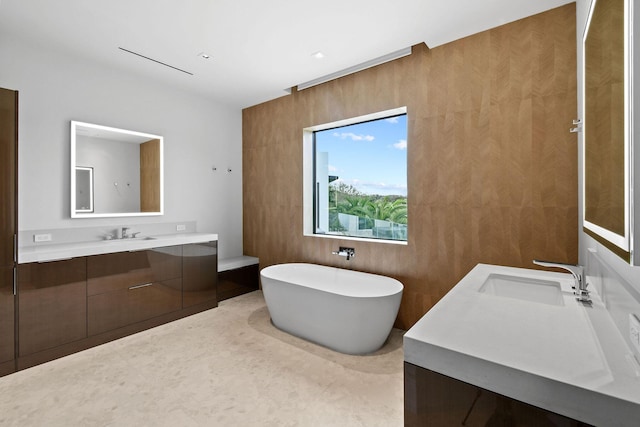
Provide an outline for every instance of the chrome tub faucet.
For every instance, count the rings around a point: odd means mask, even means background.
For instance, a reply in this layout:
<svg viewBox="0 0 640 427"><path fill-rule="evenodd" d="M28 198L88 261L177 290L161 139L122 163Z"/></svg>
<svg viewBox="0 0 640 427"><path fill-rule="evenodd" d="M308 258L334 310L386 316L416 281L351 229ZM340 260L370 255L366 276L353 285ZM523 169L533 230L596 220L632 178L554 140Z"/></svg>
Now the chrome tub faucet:
<svg viewBox="0 0 640 427"><path fill-rule="evenodd" d="M332 254L341 256L346 257L347 261L351 259L351 258L355 258L355 249L353 248L343 247L339 247L339 251L333 251Z"/></svg>

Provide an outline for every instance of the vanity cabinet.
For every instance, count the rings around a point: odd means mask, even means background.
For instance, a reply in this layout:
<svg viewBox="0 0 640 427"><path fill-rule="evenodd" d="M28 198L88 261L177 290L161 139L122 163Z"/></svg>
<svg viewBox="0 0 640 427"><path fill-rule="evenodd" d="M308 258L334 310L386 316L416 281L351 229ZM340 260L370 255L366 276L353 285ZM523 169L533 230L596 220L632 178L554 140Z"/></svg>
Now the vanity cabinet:
<svg viewBox="0 0 640 427"><path fill-rule="evenodd" d="M69 260L23 264L18 265L18 286L20 290L18 298L19 349L18 356L24 356L80 340L87 337L86 307L87 295L86 268L86 258L75 258Z"/></svg>
<svg viewBox="0 0 640 427"><path fill-rule="evenodd" d="M14 271L12 267L0 267L0 376L5 372L8 373L12 371L15 355L14 314L14 305L13 282Z"/></svg>
<svg viewBox="0 0 640 427"><path fill-rule="evenodd" d="M214 303L217 307L217 241L183 245L183 308L196 306L206 303Z"/></svg>
<svg viewBox="0 0 640 427"><path fill-rule="evenodd" d="M489 391L440 374L430 370L405 362L404 373L405 401L404 408L405 426L418 426L447 427L451 426L484 427L552 426L557 427L585 427L589 425L566 417Z"/></svg>
<svg viewBox="0 0 640 427"><path fill-rule="evenodd" d="M132 252L121 252L87 257L87 277L88 335L95 335L165 314L182 309L182 246L171 246Z"/></svg>
<svg viewBox="0 0 640 427"><path fill-rule="evenodd" d="M209 241L202 243L187 243L130 251L124 251L82 256L61 261L23 263L18 265L18 356L11 371L0 371L0 376L18 370L30 367L200 312L217 306L217 241ZM1 273L10 277L11 270ZM5 316L5 311L0 311L0 316Z"/></svg>

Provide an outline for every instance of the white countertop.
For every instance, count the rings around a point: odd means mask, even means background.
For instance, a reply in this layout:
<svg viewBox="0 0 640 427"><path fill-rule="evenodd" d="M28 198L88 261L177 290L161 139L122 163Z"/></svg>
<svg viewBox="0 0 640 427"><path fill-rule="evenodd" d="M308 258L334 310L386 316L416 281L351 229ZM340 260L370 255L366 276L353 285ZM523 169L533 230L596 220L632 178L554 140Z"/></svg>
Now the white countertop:
<svg viewBox="0 0 640 427"><path fill-rule="evenodd" d="M218 272L222 272L241 268L253 265L259 264L259 260L257 257L253 257L245 255L231 258L221 259L218 260Z"/></svg>
<svg viewBox="0 0 640 427"><path fill-rule="evenodd" d="M591 288L593 304L590 308L576 301L571 289L573 282L572 275L534 270L479 264L404 335L404 361L524 402L595 425L638 425L640 418L640 368L598 296ZM479 292L480 287L491 273L558 282L562 289L560 306Z"/></svg>
<svg viewBox="0 0 640 427"><path fill-rule="evenodd" d="M94 241L34 246L19 248L18 253L18 263L44 262L67 259L76 257L118 252L132 251L186 244L199 243L218 240L218 235L210 233L183 233L181 234L173 234L149 236L143 236L133 239L98 240Z"/></svg>

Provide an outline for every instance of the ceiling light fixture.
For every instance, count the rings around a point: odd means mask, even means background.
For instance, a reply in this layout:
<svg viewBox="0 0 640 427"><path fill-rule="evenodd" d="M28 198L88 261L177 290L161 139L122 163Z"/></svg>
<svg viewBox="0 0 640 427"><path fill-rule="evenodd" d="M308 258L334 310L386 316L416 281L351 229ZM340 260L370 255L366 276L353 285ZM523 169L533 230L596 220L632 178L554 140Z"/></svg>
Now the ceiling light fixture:
<svg viewBox="0 0 640 427"><path fill-rule="evenodd" d="M321 59L325 57L325 55L320 51L313 53L311 56L316 59Z"/></svg>
<svg viewBox="0 0 640 427"><path fill-rule="evenodd" d="M318 78L298 85L297 88L298 91L348 75L369 68L394 60L411 54L413 48L409 47L362 63Z"/></svg>
<svg viewBox="0 0 640 427"><path fill-rule="evenodd" d="M205 52L201 52L197 55L200 57L204 59L210 59L211 57L212 56Z"/></svg>

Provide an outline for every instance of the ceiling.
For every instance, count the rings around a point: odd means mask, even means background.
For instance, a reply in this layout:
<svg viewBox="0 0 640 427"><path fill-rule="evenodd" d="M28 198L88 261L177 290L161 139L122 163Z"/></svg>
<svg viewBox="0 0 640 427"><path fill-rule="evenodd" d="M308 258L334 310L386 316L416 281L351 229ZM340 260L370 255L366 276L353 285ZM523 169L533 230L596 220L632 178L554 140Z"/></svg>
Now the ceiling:
<svg viewBox="0 0 640 427"><path fill-rule="evenodd" d="M430 48L571 2L566 0L269 0L0 0L0 37L16 37L37 44L43 48L77 55L191 91L237 108L247 107L285 95L286 89L423 42ZM176 68L171 68L120 49L126 49ZM321 51L325 58L317 59L311 55ZM210 59L200 58L201 51L211 55Z"/></svg>

